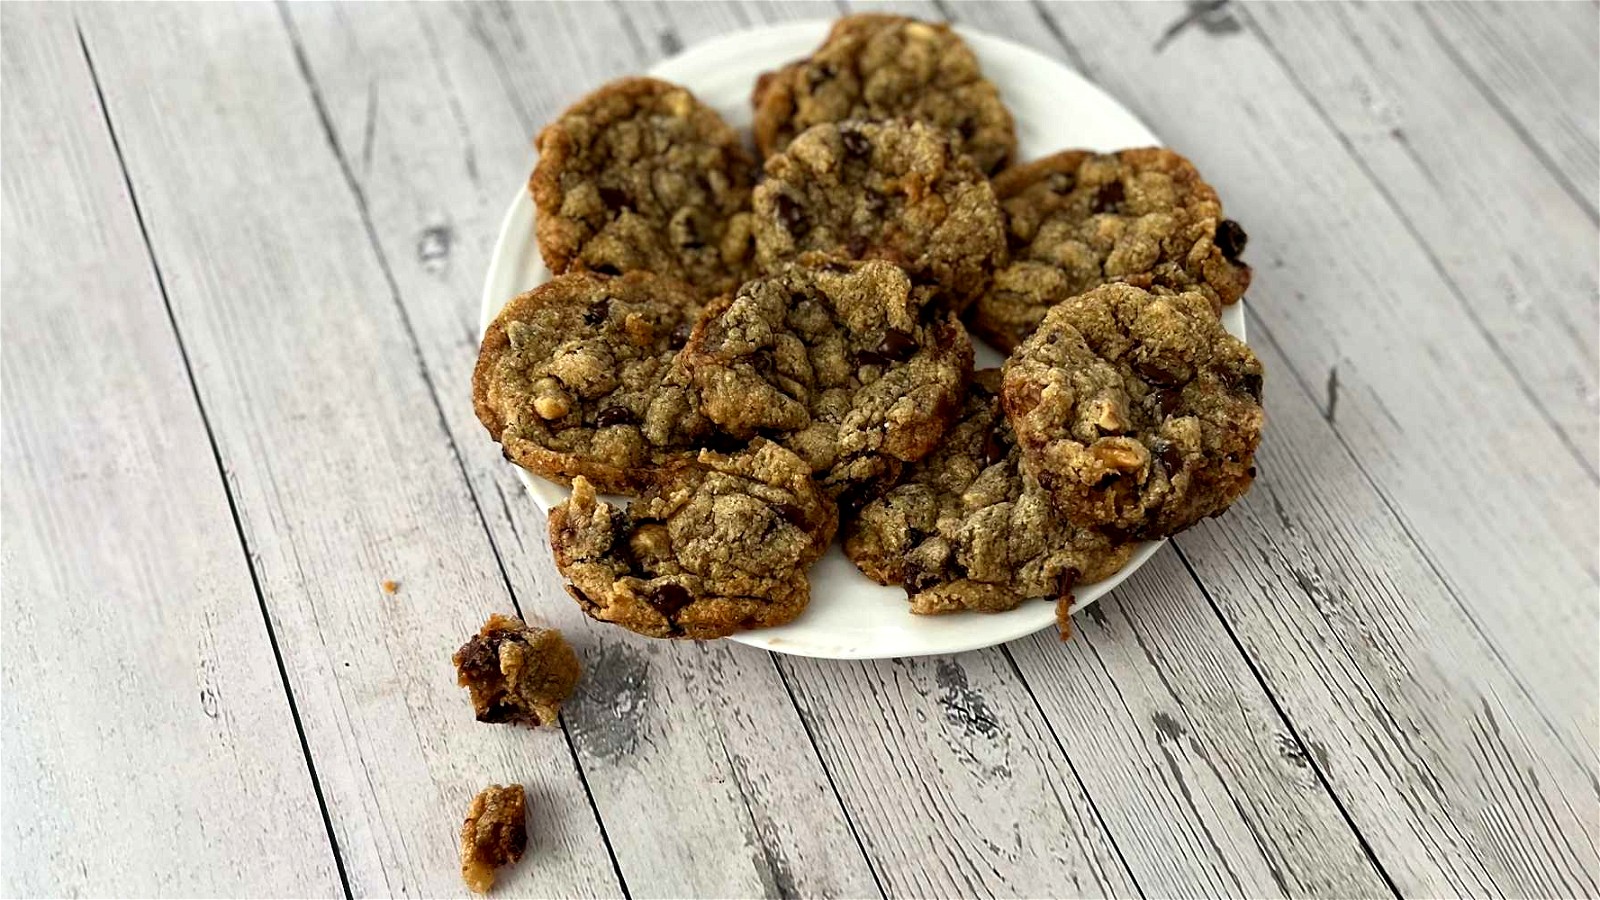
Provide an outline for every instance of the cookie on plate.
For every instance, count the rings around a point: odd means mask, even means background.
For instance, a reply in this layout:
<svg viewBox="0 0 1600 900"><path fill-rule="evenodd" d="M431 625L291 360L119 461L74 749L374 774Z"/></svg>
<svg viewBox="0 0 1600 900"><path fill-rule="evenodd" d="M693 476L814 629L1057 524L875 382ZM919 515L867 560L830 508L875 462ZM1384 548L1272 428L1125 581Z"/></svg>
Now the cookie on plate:
<svg viewBox="0 0 1600 900"><path fill-rule="evenodd" d="M640 272L613 278L593 273L568 273L511 300L485 333L473 379L473 400L478 417L511 460L534 473L564 484L582 475L603 492L632 495L643 490L656 470L686 454L709 430L709 424L697 411L690 391L663 381L675 354L688 337L698 306L691 288L675 280Z"/></svg>
<svg viewBox="0 0 1600 900"><path fill-rule="evenodd" d="M1034 330L1052 305L1106 283L1119 281L1146 288L1156 286L1201 292L1216 310L1241 298L1250 281L1251 269L1238 260L1247 239L1242 227L1224 217L1218 196L1186 158L1165 148L1140 148L1102 155L1075 149L1003 171L993 182L1007 220L1010 263L996 272L992 287L977 303L970 320L975 332L1007 352Z"/></svg>
<svg viewBox="0 0 1600 900"><path fill-rule="evenodd" d="M903 270L885 261L850 262L810 256L774 275L755 279L708 305L678 360L678 378L694 387L703 414L736 439L767 436L801 456L832 495L860 496L895 476L902 463L917 460L933 450L958 408L974 356L971 343L954 313L938 311L936 288L915 285Z"/></svg>
<svg viewBox="0 0 1600 900"><path fill-rule="evenodd" d="M838 20L821 46L809 57L760 76L753 97L753 129L757 146L763 157L780 152L800 133L815 124L853 119L876 120L906 117L936 126L949 132L959 152L968 154L985 174L997 171L1013 157L1017 144L1013 119L994 85L983 76L974 52L949 26L893 15L869 13L848 16Z"/></svg>
<svg viewBox="0 0 1600 900"><path fill-rule="evenodd" d="M589 616L652 637L717 638L739 630L780 625L797 617L810 599L806 569L828 548L837 527L837 507L811 480L809 465L770 441L759 440L731 456L704 450L696 460L674 467L653 490L623 510L597 499L593 485L581 478L575 481L572 498L550 511L549 529L555 558L569 592Z"/></svg>
<svg viewBox="0 0 1600 900"><path fill-rule="evenodd" d="M737 132L685 88L652 78L632 77L615 80L579 101L541 131L536 142L540 157L529 181L537 212L537 240L543 259L553 273L584 270L613 274L646 271L682 279L706 297L731 289L747 275L752 251L748 202L756 169Z"/></svg>
<svg viewBox="0 0 1600 900"><path fill-rule="evenodd" d="M1057 513L1037 483L1022 472L1014 436L1003 415L999 398L1001 370L991 369L975 373L962 414L937 451L906 469L897 485L865 506L845 524L845 553L864 573L882 584L904 584L913 613L930 614L970 610L990 612L1010 610L1030 598L1049 598L1070 607L1074 585L1106 579L1127 564L1135 544L1098 530L1077 527Z"/></svg>
<svg viewBox="0 0 1600 900"><path fill-rule="evenodd" d="M766 161L766 178L753 193L758 265L769 274L804 253L813 251L848 259L884 259L906 268L916 282L938 284L949 307L963 310L985 290L1006 249L1000 210L988 181L967 156L957 153L941 129L909 121L851 122L817 124L793 140L784 151Z"/></svg>
<svg viewBox="0 0 1600 900"><path fill-rule="evenodd" d="M1104 526L1140 538L1161 538L1221 512L1248 489L1255 474L1253 459L1265 418L1261 405L1262 365L1250 349L1223 329L1207 297L1197 292L1147 291L1129 284L1105 285L1053 307L1035 332L1016 349L1004 366L1002 401L1023 453L1022 464L1052 498L1059 513L1083 526Z"/></svg>

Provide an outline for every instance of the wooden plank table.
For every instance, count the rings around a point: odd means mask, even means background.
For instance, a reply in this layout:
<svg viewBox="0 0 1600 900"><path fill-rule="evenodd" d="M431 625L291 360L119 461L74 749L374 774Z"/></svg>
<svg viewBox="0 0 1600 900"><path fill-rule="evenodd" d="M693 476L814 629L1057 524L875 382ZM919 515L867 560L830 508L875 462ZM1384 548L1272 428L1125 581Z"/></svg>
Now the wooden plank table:
<svg viewBox="0 0 1600 900"><path fill-rule="evenodd" d="M455 830L470 795L492 780L527 784L532 814L529 858L502 878L499 896L1600 896L1600 628L1597 289L1597 3L1342 5L907 2L894 8L977 27L1057 56L1120 98L1204 171L1251 233L1251 338L1268 367L1268 430L1255 489L1234 510L1187 533L1086 616L1067 645L1045 634L955 657L841 663L777 656L738 645L656 643L591 624L563 594L538 513L474 418L465 389L476 354L477 296L505 202L530 169L536 128L586 90L708 37L771 22L836 16L846 5L740 0L731 3L0 6L3 180L0 526L0 890L6 895L459 895ZM537 733L474 725L447 656L487 614L515 610L568 631L587 671L558 728Z"/></svg>

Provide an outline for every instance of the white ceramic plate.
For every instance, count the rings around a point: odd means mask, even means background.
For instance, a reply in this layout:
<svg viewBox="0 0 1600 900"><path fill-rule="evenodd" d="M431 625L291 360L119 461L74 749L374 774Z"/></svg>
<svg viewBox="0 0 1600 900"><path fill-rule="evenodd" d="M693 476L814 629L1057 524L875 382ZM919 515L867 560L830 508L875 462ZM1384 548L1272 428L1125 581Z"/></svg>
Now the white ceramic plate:
<svg viewBox="0 0 1600 900"><path fill-rule="evenodd" d="M999 614L964 613L933 617L912 616L903 589L877 585L856 570L836 544L811 571L812 599L807 611L789 625L737 634L731 640L783 653L835 659L880 658L952 653L995 645L1054 626L1054 603L1042 600ZM1016 117L1020 159L1033 159L1067 147L1107 150L1160 144L1154 134L1123 106L1061 63L1029 48L965 28L959 28ZM816 20L735 33L699 44L651 69L649 74L685 85L737 128L748 132L751 116L748 97L759 73L806 54L820 42L831 23ZM534 240L534 208L527 191L520 185L502 226L484 287L481 327L486 328L507 300L549 279ZM1076 588L1074 613L1095 602L1147 561L1162 545L1156 541L1140 546L1127 566L1113 578ZM534 501L546 511L566 498L568 489L516 470ZM1237 304L1224 311L1223 322L1230 332L1244 337L1244 313ZM998 366L1003 358L987 346L978 347L977 366Z"/></svg>

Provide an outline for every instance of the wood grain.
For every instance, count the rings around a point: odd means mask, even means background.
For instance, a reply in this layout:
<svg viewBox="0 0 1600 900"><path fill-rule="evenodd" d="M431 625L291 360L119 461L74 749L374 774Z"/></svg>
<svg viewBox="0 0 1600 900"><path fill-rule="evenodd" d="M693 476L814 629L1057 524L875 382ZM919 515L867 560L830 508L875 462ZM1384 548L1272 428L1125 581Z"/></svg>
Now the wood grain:
<svg viewBox="0 0 1600 900"><path fill-rule="evenodd" d="M558 625L580 645L588 678L563 716L619 868L633 896L864 896L878 892L870 871L770 656L723 642L699 647L656 642L589 622L563 590L550 556L545 521L472 413L467 386L476 357L478 292L501 217L533 165L526 116L550 117L584 91L619 73L620 61L595 52L625 42L623 21L604 6L585 12L558 5L519 6L291 5L288 9L340 153L357 174L379 253L394 278L399 303L412 323L421 364L440 389L442 420L458 452L519 606L530 617ZM418 46L427 48L424 65L411 58Z"/></svg>
<svg viewBox="0 0 1600 900"><path fill-rule="evenodd" d="M437 895L461 892L455 836L471 794L489 782L523 782L530 793L530 862L509 873L498 890L510 895L610 895L620 892L590 802L561 733L476 725L449 663L450 652L491 612L510 608L509 596L385 275L367 240L356 201L325 138L277 9L259 5L206 7L202 14L164 5L127 17L108 7L85 8L84 30L150 231L156 262L166 273L172 308L235 491L238 509L324 790L353 894ZM400 582L394 596L379 589L386 578Z"/></svg>
<svg viewBox="0 0 1600 900"><path fill-rule="evenodd" d="M1288 8L1268 4L1248 8L1280 63L1335 130L1358 164L1371 174L1405 226L1423 245L1429 262L1495 350L1513 369L1530 405L1548 416L1592 473L1600 447L1597 440L1596 333L1600 323L1594 303L1579 300L1597 296L1593 211L1575 201L1517 130L1459 70L1448 49L1428 29L1424 5L1329 5ZM1567 78L1573 90L1600 80L1593 56L1586 70L1573 70Z"/></svg>
<svg viewBox="0 0 1600 900"><path fill-rule="evenodd" d="M1506 3L1452 2L1427 5L1422 17L1461 68L1462 75L1485 92L1490 100L1518 129L1527 144L1564 178L1575 201L1587 206L1592 217L1596 214L1597 179L1600 175L1600 80L1594 76L1600 53L1600 9L1592 2Z"/></svg>
<svg viewBox="0 0 1600 900"><path fill-rule="evenodd" d="M1591 640L1596 621L1594 482L1547 422L1523 401L1515 377L1462 308L1382 194L1255 36L1242 30L1211 35L1197 28L1153 49L1184 8L1160 3L1124 6L1048 6L1060 34L1129 34L1115 52L1101 41L1073 41L1095 79L1129 101L1168 140L1192 156L1253 235L1247 257L1257 269L1250 296L1264 331L1277 340L1287 362L1276 377L1297 379L1319 398L1334 434L1489 645L1574 751L1593 756L1598 737L1579 714L1591 706L1596 663ZM1540 597L1539 603L1506 603L1512 596Z"/></svg>
<svg viewBox="0 0 1600 900"><path fill-rule="evenodd" d="M68 6L8 5L0 13L3 181L3 422L0 563L4 629L0 647L5 754L0 771L0 891L9 896L186 894L335 895L344 890L219 471L173 335Z"/></svg>

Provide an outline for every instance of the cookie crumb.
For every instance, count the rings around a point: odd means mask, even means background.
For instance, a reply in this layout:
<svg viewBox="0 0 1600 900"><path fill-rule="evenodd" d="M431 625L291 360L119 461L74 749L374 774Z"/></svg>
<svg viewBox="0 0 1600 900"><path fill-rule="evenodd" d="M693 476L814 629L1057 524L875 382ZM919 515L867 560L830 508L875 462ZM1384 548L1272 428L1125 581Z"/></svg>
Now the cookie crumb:
<svg viewBox="0 0 1600 900"><path fill-rule="evenodd" d="M1056 621L1059 637L1062 642L1068 641L1072 635L1071 614L1070 610L1074 601L1072 595L1068 594L1058 598L1056 605Z"/></svg>
<svg viewBox="0 0 1600 900"><path fill-rule="evenodd" d="M520 723L531 727L556 724L562 703L570 697L581 672L578 657L558 630L527 626L518 618L495 614L452 656L460 685L469 689L477 721L489 723Z"/></svg>
<svg viewBox="0 0 1600 900"><path fill-rule="evenodd" d="M498 868L516 863L522 857L526 844L525 788L519 784L507 786L495 784L485 788L474 797L462 826L460 855L462 877L469 889L478 894L486 894L493 888Z"/></svg>
<svg viewBox="0 0 1600 900"><path fill-rule="evenodd" d="M386 580L381 583L381 588L385 594L393 595L397 593L399 589L399 582L392 580Z"/></svg>

